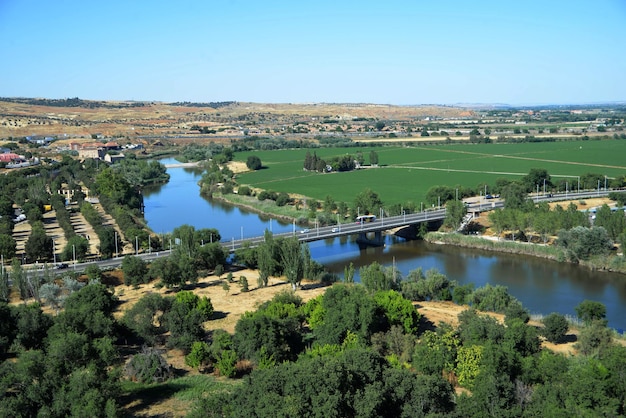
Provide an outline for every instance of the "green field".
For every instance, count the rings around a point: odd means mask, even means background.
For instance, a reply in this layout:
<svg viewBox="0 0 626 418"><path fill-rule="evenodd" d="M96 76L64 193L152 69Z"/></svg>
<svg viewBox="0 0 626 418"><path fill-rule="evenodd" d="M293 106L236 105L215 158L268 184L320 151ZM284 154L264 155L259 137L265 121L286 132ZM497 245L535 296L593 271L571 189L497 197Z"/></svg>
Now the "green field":
<svg viewBox="0 0 626 418"><path fill-rule="evenodd" d="M265 168L256 172L240 174L237 179L238 183L280 192L296 193L320 200L330 195L337 201L352 202L357 194L366 188L375 191L386 204L413 202L419 205L430 187L438 185L473 187L483 183L492 184L499 178L518 179L532 168L545 168L555 182L562 179L570 179L573 186L577 181L577 177L587 173L597 173L610 178L626 174L626 141L616 140L598 141L569 141L545 143L440 145L348 148L322 148L314 150L318 156L326 159L347 154L355 156L358 151L362 152L367 165L372 149L378 153L380 167L357 170L343 173L312 173L303 171L303 164L307 149L248 152L235 154L235 159L245 161L249 155L257 155Z"/></svg>

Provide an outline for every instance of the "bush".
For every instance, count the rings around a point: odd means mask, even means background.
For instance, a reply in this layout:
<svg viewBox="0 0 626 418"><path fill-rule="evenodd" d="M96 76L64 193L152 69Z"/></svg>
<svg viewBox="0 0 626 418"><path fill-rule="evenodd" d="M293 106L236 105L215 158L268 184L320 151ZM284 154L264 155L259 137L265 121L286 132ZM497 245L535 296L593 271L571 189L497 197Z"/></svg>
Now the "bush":
<svg viewBox="0 0 626 418"><path fill-rule="evenodd" d="M552 313L543 319L544 328L542 333L545 338L550 342L558 344L564 342L566 334L569 329L569 325L566 318L562 314L556 313Z"/></svg>
<svg viewBox="0 0 626 418"><path fill-rule="evenodd" d="M171 366L166 361L159 350L149 347L144 347L142 352L133 356L126 366L126 374L132 379L144 383L157 383L165 381L172 376Z"/></svg>
<svg viewBox="0 0 626 418"><path fill-rule="evenodd" d="M185 357L185 363L191 367L195 368L199 368L209 363L210 359L210 346L205 342L197 341L192 344L190 353Z"/></svg>

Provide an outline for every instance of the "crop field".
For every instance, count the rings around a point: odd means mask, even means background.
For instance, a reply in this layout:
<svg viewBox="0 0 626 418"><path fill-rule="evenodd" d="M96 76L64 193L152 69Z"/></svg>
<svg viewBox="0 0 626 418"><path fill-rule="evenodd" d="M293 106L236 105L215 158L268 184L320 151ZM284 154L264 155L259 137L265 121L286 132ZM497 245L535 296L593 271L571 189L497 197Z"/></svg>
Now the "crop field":
<svg viewBox="0 0 626 418"><path fill-rule="evenodd" d="M496 144L480 144L342 148L322 148L309 151L324 159L361 152L367 165L372 150L378 154L380 167L340 173L311 173L303 170L303 164L307 149L268 151L237 153L234 158L245 162L249 155L257 155L265 168L256 172L239 174L238 183L273 191L295 193L322 201L328 194L338 201L352 202L357 194L368 187L377 193L386 204L410 202L419 205L430 187L438 185L473 187L483 183L492 184L499 178L519 179L533 168L544 168L552 176L553 182L563 179L571 179L573 185L577 177L587 173L596 173L610 178L626 174L626 141L616 140L599 141L569 141L545 143Z"/></svg>

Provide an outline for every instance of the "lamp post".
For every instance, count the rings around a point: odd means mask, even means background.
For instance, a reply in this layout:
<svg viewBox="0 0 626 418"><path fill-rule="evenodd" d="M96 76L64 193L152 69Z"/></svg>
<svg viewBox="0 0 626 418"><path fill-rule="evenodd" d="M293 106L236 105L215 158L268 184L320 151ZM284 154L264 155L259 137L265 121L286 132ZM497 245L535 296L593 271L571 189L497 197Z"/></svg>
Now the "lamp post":
<svg viewBox="0 0 626 418"><path fill-rule="evenodd" d="M580 176L577 176L578 192L580 195Z"/></svg>
<svg viewBox="0 0 626 418"><path fill-rule="evenodd" d="M546 180L544 177L543 182L543 193L545 197L546 191Z"/></svg>
<svg viewBox="0 0 626 418"><path fill-rule="evenodd" d="M55 243L54 239L52 240L53 244L53 262L55 266L56 264L56 254Z"/></svg>
<svg viewBox="0 0 626 418"><path fill-rule="evenodd" d="M535 185L537 186L536 201L538 201L539 193L539 184Z"/></svg>
<svg viewBox="0 0 626 418"><path fill-rule="evenodd" d="M116 259L119 256L118 251L118 246L117 231L115 231L115 245Z"/></svg>
<svg viewBox="0 0 626 418"><path fill-rule="evenodd" d="M568 191L568 182L566 182L566 197L567 199Z"/></svg>
<svg viewBox="0 0 626 418"><path fill-rule="evenodd" d="M75 246L74 244L72 245L73 251L74 267L74 271L76 268L76 257L75 250Z"/></svg>
<svg viewBox="0 0 626 418"><path fill-rule="evenodd" d="M138 254L138 236L136 236L136 257Z"/></svg>
<svg viewBox="0 0 626 418"><path fill-rule="evenodd" d="M598 179L597 193L599 197L600 191L600 180Z"/></svg>
<svg viewBox="0 0 626 418"><path fill-rule="evenodd" d="M241 241L243 241L243 226L241 226Z"/></svg>

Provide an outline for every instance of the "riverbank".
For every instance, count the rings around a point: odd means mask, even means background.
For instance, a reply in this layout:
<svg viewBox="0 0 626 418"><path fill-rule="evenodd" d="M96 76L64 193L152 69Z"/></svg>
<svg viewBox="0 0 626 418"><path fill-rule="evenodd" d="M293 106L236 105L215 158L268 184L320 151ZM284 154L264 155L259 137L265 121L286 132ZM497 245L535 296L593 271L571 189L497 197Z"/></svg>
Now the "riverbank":
<svg viewBox="0 0 626 418"><path fill-rule="evenodd" d="M222 194L214 193L210 198L214 200L230 204L249 211L290 223L295 221L298 225L308 224L308 219L305 211L290 205L281 206L277 206L273 200L259 201L256 197L233 194Z"/></svg>
<svg viewBox="0 0 626 418"><path fill-rule="evenodd" d="M429 243L443 245L452 245L467 248L471 248L489 251L514 254L524 255L543 258L561 262L568 262L565 250L559 246L510 241L488 236L480 236L464 235L456 233L429 232L423 239ZM589 260L582 261L578 264L591 270L613 272L626 275L626 259L622 256L595 257Z"/></svg>

